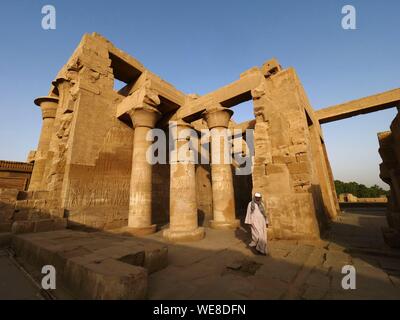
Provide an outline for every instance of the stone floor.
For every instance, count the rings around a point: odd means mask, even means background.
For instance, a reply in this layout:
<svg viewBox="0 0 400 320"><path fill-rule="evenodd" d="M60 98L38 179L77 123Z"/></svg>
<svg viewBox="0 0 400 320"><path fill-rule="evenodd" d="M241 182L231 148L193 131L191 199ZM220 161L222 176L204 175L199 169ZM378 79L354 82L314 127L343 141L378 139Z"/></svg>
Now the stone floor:
<svg viewBox="0 0 400 320"><path fill-rule="evenodd" d="M149 299L156 299L400 299L400 251L391 250L384 245L379 228L387 223L382 209L354 209L342 214L334 224L326 240L314 242L284 241L273 241L269 243L270 257L256 255L247 247L248 233L243 229L233 232L207 229L206 237L203 241L182 245L169 245L169 263L168 267L150 276L149 287ZM356 290L343 290L340 284L344 276L341 272L343 265L354 265L357 273L356 282ZM153 240L162 241L161 234L152 235Z"/></svg>
<svg viewBox="0 0 400 320"><path fill-rule="evenodd" d="M305 241L273 241L269 243L270 256L258 256L247 247L249 236L246 230L242 228L236 231L221 231L206 229L206 237L202 241L183 244L168 244L168 265L164 269L151 273L148 278L148 299L400 299L400 250L389 249L383 242L379 228L387 224L383 209L366 209L358 208L345 211L333 225L325 240L309 242ZM39 292L28 277L4 251L0 251L0 299L41 299ZM95 233L88 236L78 232L65 230L32 235L27 237L40 241L64 232L70 237L69 246L81 245L79 238L85 238L84 246L88 250L104 250L105 245L117 241L134 241L113 234L101 235L103 243L98 242ZM341 283L343 276L341 270L344 265L353 265L357 271L356 290L342 290ZM149 241L157 246L166 244L160 232L147 237ZM57 298L71 298L70 296L60 294ZM72 248L75 255L81 251Z"/></svg>
<svg viewBox="0 0 400 320"><path fill-rule="evenodd" d="M17 263L11 258L8 251L0 249L0 300L34 300L43 299L40 290L25 272L21 270Z"/></svg>

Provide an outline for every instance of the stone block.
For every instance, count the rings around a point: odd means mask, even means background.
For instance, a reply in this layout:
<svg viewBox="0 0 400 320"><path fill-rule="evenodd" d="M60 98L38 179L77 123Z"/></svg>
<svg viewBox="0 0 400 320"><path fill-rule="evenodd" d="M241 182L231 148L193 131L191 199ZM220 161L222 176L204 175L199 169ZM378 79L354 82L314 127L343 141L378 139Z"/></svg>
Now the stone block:
<svg viewBox="0 0 400 320"><path fill-rule="evenodd" d="M300 154L296 154L296 161L299 162L308 162L310 160L308 154L306 153L298 153Z"/></svg>
<svg viewBox="0 0 400 320"><path fill-rule="evenodd" d="M305 144L295 144L297 145L293 145L289 146L290 153L295 155L305 153L308 151L308 146Z"/></svg>
<svg viewBox="0 0 400 320"><path fill-rule="evenodd" d="M14 201L14 203L17 199L19 191L16 189L0 189L0 202L1 200Z"/></svg>
<svg viewBox="0 0 400 320"><path fill-rule="evenodd" d="M15 234L31 233L34 232L35 228L35 221L23 220L21 221L15 221L12 225L12 233Z"/></svg>
<svg viewBox="0 0 400 320"><path fill-rule="evenodd" d="M53 230L54 222L55 221L48 219L50 220L45 220L35 221L34 233L35 232L42 232L51 231Z"/></svg>
<svg viewBox="0 0 400 320"><path fill-rule="evenodd" d="M14 210L13 216L13 220L15 221L19 221L28 220L29 216L29 209L20 209L15 211Z"/></svg>
<svg viewBox="0 0 400 320"><path fill-rule="evenodd" d="M168 265L168 247L169 246L157 243L144 242L140 244L143 248L145 254L144 258L144 262L142 266L146 268L150 274L163 269ZM132 245L126 244L122 244L130 247Z"/></svg>
<svg viewBox="0 0 400 320"><path fill-rule="evenodd" d="M288 164L288 168L290 173L293 174L306 174L310 172L310 166L308 162L295 162L297 163L292 163Z"/></svg>
<svg viewBox="0 0 400 320"><path fill-rule="evenodd" d="M68 287L79 299L100 299L105 300L145 299L147 292L147 272L144 268L127 264L110 258L105 258L101 256L91 255L69 259L65 267L65 281L68 285Z"/></svg>
<svg viewBox="0 0 400 320"><path fill-rule="evenodd" d="M0 201L0 223L2 222L6 222L12 219L14 212L14 205L12 205L12 204Z"/></svg>
<svg viewBox="0 0 400 320"><path fill-rule="evenodd" d="M277 174L281 174L287 172L287 166L284 164L268 164L266 165L265 166L265 173L266 175Z"/></svg>
<svg viewBox="0 0 400 320"><path fill-rule="evenodd" d="M67 228L67 224L68 222L66 218L55 218L53 219L52 230L60 230L65 229Z"/></svg>
<svg viewBox="0 0 400 320"><path fill-rule="evenodd" d="M261 70L261 71L265 77L269 77L274 74L282 70L282 68L277 59L275 58L272 59L267 61L262 65Z"/></svg>
<svg viewBox="0 0 400 320"><path fill-rule="evenodd" d="M96 255L97 254L103 255L110 258L115 259L128 264L138 266L144 266L145 260L145 248L141 245L137 244L130 246L123 246L119 245L108 247L95 251Z"/></svg>
<svg viewBox="0 0 400 320"><path fill-rule="evenodd" d="M292 156L273 156L272 159L273 159L273 163L280 164L287 164L291 163L296 162L296 157Z"/></svg>

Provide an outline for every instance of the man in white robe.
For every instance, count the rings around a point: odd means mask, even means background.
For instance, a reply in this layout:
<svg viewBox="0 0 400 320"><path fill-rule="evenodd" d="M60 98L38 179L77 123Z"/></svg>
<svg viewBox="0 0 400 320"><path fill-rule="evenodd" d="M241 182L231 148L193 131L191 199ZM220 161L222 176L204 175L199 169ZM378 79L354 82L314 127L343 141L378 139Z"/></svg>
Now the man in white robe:
<svg viewBox="0 0 400 320"><path fill-rule="evenodd" d="M266 255L268 254L267 245L267 235L268 219L266 215L264 205L262 201L262 197L260 193L255 193L252 201L248 204L246 217L245 219L245 223L251 225L252 242L248 246L253 247L260 253Z"/></svg>

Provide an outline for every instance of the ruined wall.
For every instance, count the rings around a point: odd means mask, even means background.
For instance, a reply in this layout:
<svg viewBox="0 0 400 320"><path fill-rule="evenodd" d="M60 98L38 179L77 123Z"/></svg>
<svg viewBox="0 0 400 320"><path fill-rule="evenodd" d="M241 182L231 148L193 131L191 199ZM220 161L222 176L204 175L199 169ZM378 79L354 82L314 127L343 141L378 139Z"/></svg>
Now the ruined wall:
<svg viewBox="0 0 400 320"><path fill-rule="evenodd" d="M114 89L114 78L107 43L102 37L94 35L85 35L80 44L70 59L57 76L52 94L58 94L60 99L54 126L54 133L50 143L49 154L44 177L48 193L48 205L65 209L70 221L98 228L109 228L126 224L129 198L129 184L132 156L133 129L116 118L116 105L123 98Z"/></svg>
<svg viewBox="0 0 400 320"><path fill-rule="evenodd" d="M131 175L134 131L131 123L117 118L117 105L135 89L133 81L118 92L113 88L116 74L126 76L126 64L121 64L121 59L131 59L101 36L94 34L84 36L80 44L70 59L57 76L53 93L58 94L60 99L56 117L54 134L50 144L50 153L45 176L51 206L63 208L70 221L78 226L81 225L104 229L126 226L128 218L130 178ZM163 225L169 221L169 165L155 165L153 172L153 222Z"/></svg>
<svg viewBox="0 0 400 320"><path fill-rule="evenodd" d="M19 191L16 189L4 188L0 188L0 232L8 232L11 230L11 226L13 222L15 206L18 196Z"/></svg>
<svg viewBox="0 0 400 320"><path fill-rule="evenodd" d="M31 176L33 167L31 163L18 162L10 161L0 161L0 188L7 189L27 190Z"/></svg>
<svg viewBox="0 0 400 320"><path fill-rule="evenodd" d="M323 197L322 184L328 190L331 184L328 180L328 173L322 165L324 159L321 154L321 142L318 122L313 119L313 112L306 98L303 88L298 80L294 70L290 68L282 71L268 78L257 88L252 91L256 119L255 132L255 151L253 177L253 190L263 193L271 224L270 236L279 239L299 239L319 237L321 228L323 228L330 213L328 209L335 211L334 199L330 199L332 192L325 195L331 202L331 207ZM324 174L326 179L321 180ZM306 111L309 115L307 119Z"/></svg>
<svg viewBox="0 0 400 320"><path fill-rule="evenodd" d="M382 231L386 242L391 246L396 247L400 247L400 161L399 163L400 155L400 114L398 113L392 123L390 128L391 130L386 132L378 133L379 147L379 153L382 159L382 163L380 165L380 178L390 186L390 195L388 200L387 213L387 219L389 228Z"/></svg>
<svg viewBox="0 0 400 320"><path fill-rule="evenodd" d="M42 185L44 189L35 199L50 212L62 216L66 215L72 223L103 229L126 226L128 219L134 131L128 113L133 106L131 97L140 99L141 88L151 88L161 99L156 108L163 116L157 126L165 126L170 116L187 118L188 123L199 120L203 111L215 101L225 107L230 107L236 102L253 97L256 118L254 168L252 176L233 176L235 204L237 217L243 216L253 191L261 192L264 196L271 223L270 235L275 238L294 239L316 238L326 225L328 219L334 219L338 209L332 174L323 141L321 129L294 70L290 68L285 70L266 64L268 73L263 68L254 68L241 75L241 79L204 97L197 96L187 105L184 101L189 98L146 69L133 58L122 52L100 35L85 35L66 65L62 68L52 85L49 96L58 98L58 106L46 159ZM163 226L169 222L170 190L170 165L154 165L152 172L152 222ZM210 165L196 165L197 206L200 225L207 226L213 218L213 206ZM115 77L126 82L127 86L118 92L114 88ZM24 206L31 204L28 195ZM198 125L208 126L203 120Z"/></svg>

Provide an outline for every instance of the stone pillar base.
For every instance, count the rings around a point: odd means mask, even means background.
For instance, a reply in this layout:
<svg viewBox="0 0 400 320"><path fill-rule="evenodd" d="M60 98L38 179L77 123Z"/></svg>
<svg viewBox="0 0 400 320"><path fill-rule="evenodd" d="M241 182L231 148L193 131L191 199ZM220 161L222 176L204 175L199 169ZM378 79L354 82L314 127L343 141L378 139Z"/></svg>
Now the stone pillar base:
<svg viewBox="0 0 400 320"><path fill-rule="evenodd" d="M205 234L204 228L200 227L196 229L191 231L183 231L175 232L177 231L172 231L169 229L164 230L163 235L166 240L173 242L180 242L193 241L197 241L203 239Z"/></svg>
<svg viewBox="0 0 400 320"><path fill-rule="evenodd" d="M220 221L210 220L210 227L214 229L236 229L240 227L240 220L238 219L236 219L232 221Z"/></svg>
<svg viewBox="0 0 400 320"><path fill-rule="evenodd" d="M143 236L152 234L156 232L157 226L158 225L154 224L153 225L146 227L127 227L123 229L124 233L127 233L131 235L138 236Z"/></svg>

